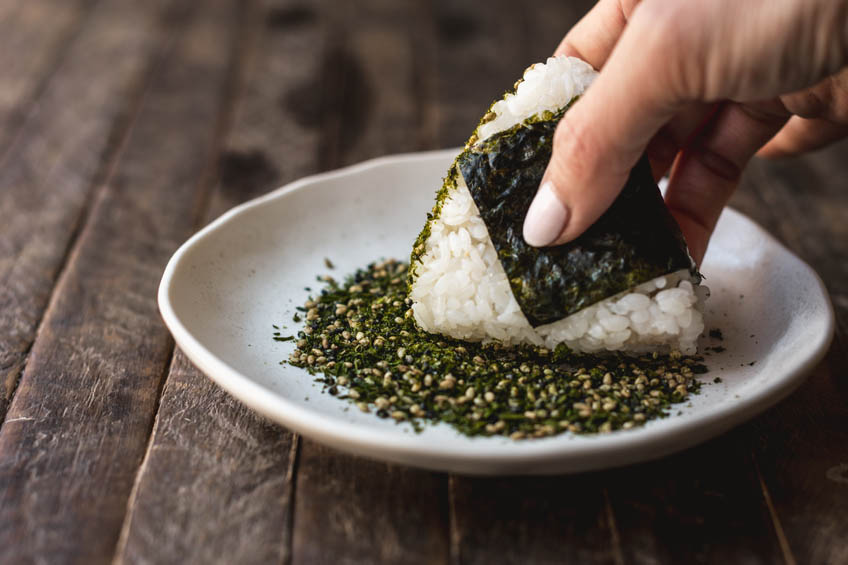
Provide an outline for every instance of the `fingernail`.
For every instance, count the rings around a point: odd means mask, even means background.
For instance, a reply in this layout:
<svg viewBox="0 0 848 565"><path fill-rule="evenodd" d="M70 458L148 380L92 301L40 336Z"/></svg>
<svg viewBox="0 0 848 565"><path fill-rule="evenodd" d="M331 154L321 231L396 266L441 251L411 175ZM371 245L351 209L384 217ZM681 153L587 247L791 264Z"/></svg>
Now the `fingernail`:
<svg viewBox="0 0 848 565"><path fill-rule="evenodd" d="M568 210L556 195L553 185L550 181L546 181L540 187L529 208L523 224L523 237L528 244L535 247L545 246L555 241L565 228L568 217Z"/></svg>

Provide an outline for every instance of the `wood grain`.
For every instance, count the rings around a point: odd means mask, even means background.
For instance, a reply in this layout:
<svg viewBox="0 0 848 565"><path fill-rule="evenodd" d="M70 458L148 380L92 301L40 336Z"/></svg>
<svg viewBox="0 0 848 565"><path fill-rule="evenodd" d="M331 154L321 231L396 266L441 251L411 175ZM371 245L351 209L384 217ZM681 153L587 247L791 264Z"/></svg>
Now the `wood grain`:
<svg viewBox="0 0 848 565"><path fill-rule="evenodd" d="M229 396L195 369L183 354L177 354L169 372L150 445L129 507L123 533L114 561L132 563L282 563L288 550L288 525L290 521L292 476L296 441L292 435L262 419Z"/></svg>
<svg viewBox="0 0 848 565"><path fill-rule="evenodd" d="M136 3L125 1L107 1L97 7L65 54L62 65L46 84L26 122L24 130L6 154L0 173L0 279L0 384L0 420L5 415L7 403L13 393L60 269L81 223L94 188L104 174L105 166L117 150L118 140L126 133L127 117L138 100L152 54L162 40L162 30L155 24L163 9L162 2ZM37 64L33 72L45 72Z"/></svg>
<svg viewBox="0 0 848 565"><path fill-rule="evenodd" d="M410 559L398 545L418 529L444 519L445 495L428 498L420 513L427 521L398 522L398 515L408 511L394 501L406 501L420 489L426 493L445 484L431 486L417 472L382 466L359 470L359 460L307 445L301 459L298 498L300 502L293 554L289 537L290 478L279 470L294 463L288 451L262 447L269 442L291 441L281 429L269 436L267 424L227 397L199 373L171 374L161 400L160 415L130 510L124 543L119 548L119 559L163 561L176 554L191 562L213 555L224 561L237 555L240 562L265 561L269 555L279 555L283 561L335 563L359 552L366 561L375 556ZM344 138L331 148L340 126L350 127L342 97L361 100L367 93L362 71L352 56L344 53L324 22L321 8L276 1L262 5L257 16L267 29L255 31L258 41L237 119L221 161L221 185L212 198L214 213L327 163L326 150L337 155L360 148ZM211 455L239 462L252 484L266 484L263 490L228 491L224 484L203 479L216 473L219 465ZM446 556L446 525L422 540L422 560ZM206 434L207 429L217 427L208 414L220 411L212 402L226 406L235 416L219 434ZM345 490L346 481L394 484L393 498L385 499L385 489ZM326 512L311 514L308 508L325 509L330 504L340 509L336 516L345 515L343 528L326 525ZM318 473L322 484L312 483L321 465L348 466L343 477ZM196 436L196 440L173 449L169 437ZM227 531L226 526L243 518L251 530ZM194 472L176 476L168 470L190 464ZM226 522L203 520L209 514L230 516ZM162 492L161 483L174 484L178 494ZM228 440L230 433L250 439L250 443ZM337 486L331 494L323 482ZM327 543L314 544L316 534ZM368 545L376 539L381 543L373 549ZM167 414L180 414L184 418L170 418ZM170 386L173 378L182 386ZM355 532L358 540L346 539ZM167 538L171 543L152 542ZM183 543L183 538L200 543ZM261 493L263 501L252 498ZM175 366L183 363L181 354ZM437 544L429 543L435 534Z"/></svg>
<svg viewBox="0 0 848 565"><path fill-rule="evenodd" d="M447 563L449 558L447 491L444 476L401 466L384 464L342 454L305 439L298 464L296 506L293 535L292 560L293 564L428 564Z"/></svg>
<svg viewBox="0 0 848 565"><path fill-rule="evenodd" d="M454 563L467 564L501 563L505 564L604 563L620 563L620 549L614 542L616 527L609 513L598 476L583 475L567 477L519 477L494 479L451 477L451 504L453 519L452 536Z"/></svg>
<svg viewBox="0 0 848 565"><path fill-rule="evenodd" d="M739 433L732 433L685 452L653 462L610 472L606 480L610 502L620 533L624 561L628 563L776 563L782 561L782 552L761 492L756 472Z"/></svg>
<svg viewBox="0 0 848 565"><path fill-rule="evenodd" d="M0 562L22 561L99 563L111 560L131 488L149 436L161 384L172 350L172 341L159 320L154 297L161 270L173 249L188 235L198 216L198 206L208 188L203 180L214 157L232 46L234 1L215 0L192 12L179 6L163 20L175 38L148 89L117 161L108 175L56 289L0 436ZM146 20L126 21L132 2L113 4L124 25L134 26ZM104 17L104 25L116 23Z"/></svg>
<svg viewBox="0 0 848 565"><path fill-rule="evenodd" d="M289 432L264 420L218 388L178 351L167 377L153 434L128 509L115 562L269 563L291 561L292 490L297 440ZM285 0L266 0L245 11L243 26L246 41L241 58L242 74L232 127L227 133L219 159L219 178L203 221L208 221L232 206L315 170L321 131L289 110L289 94L321 70L320 46L324 37L313 7Z"/></svg>
<svg viewBox="0 0 848 565"><path fill-rule="evenodd" d="M0 104L0 159L17 132L37 96L64 60L67 46L83 26L94 0L29 0L3 2L0 6Z"/></svg>
<svg viewBox="0 0 848 565"><path fill-rule="evenodd" d="M415 42L417 25L424 22L419 3L390 0L374 0L363 6L348 4L341 10L337 4L327 3L321 13L325 14L327 38L322 75L318 79L331 81L323 91L327 94L322 101L325 117L322 127L324 138L324 167L333 168L389 153L405 152L419 149L417 131L419 120L416 107L415 75L422 71L415 66L414 52L418 47Z"/></svg>

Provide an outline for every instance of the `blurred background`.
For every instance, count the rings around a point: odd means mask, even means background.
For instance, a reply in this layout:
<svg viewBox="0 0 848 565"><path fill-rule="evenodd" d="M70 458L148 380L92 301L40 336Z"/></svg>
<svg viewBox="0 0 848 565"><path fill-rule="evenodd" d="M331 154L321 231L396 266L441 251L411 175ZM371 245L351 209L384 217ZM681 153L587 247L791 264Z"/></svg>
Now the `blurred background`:
<svg viewBox="0 0 848 565"><path fill-rule="evenodd" d="M169 0L2 0L0 12L0 151L9 144L46 95L64 101L44 126L61 127L76 140L85 135L90 159L114 150L146 90L166 79L167 98L160 127L177 133L194 120L220 119L222 179L226 185L237 175L238 191L269 189L305 172L335 167L380 154L461 145L493 97L512 84L526 66L551 54L566 30L592 2L422 1L377 0L364 2L260 0ZM65 137L50 142L56 150L71 142ZM291 152L301 152L302 159L290 160Z"/></svg>
<svg viewBox="0 0 848 565"><path fill-rule="evenodd" d="M848 322L848 162L843 144L793 160L751 163L733 202L819 271L832 296L839 324L835 345L799 392L752 421L711 442L656 462L600 473L558 477L480 479L422 471L350 457L270 424L218 389L176 350L155 306L156 289L167 259L188 236L229 208L299 177L381 155L462 145L489 104L533 62L546 58L592 2L557 0L360 0L0 0L0 533L0 563L214 562L235 563L710 563L845 563L848 451L845 329Z"/></svg>

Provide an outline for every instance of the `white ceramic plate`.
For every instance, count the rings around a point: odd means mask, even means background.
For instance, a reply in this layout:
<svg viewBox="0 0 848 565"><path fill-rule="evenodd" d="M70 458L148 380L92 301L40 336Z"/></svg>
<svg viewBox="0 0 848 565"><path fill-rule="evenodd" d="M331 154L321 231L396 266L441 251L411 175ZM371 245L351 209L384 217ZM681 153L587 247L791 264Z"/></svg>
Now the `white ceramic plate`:
<svg viewBox="0 0 848 565"><path fill-rule="evenodd" d="M466 438L445 425L429 426L419 435L407 425L379 419L323 392L306 371L281 363L293 349L293 343L272 341L272 323L281 326L285 335L296 333L299 324L291 322L296 307L306 300L317 274L332 274L338 278L381 257L406 258L432 204L436 188L457 150L385 157L345 169L300 180L228 212L185 243L170 260L159 288L159 305L165 321L180 347L203 372L246 405L296 432L342 450L374 458L438 470L477 474L544 474L605 468L659 457L710 438L759 413L794 390L827 349L833 333L833 312L822 282L810 268L742 214L729 209L722 215L702 270L712 291L706 315L707 328L721 328L725 352L706 357L711 370L703 379L708 383L689 403L674 406L671 416L634 430L591 436L563 436L518 442L502 438ZM326 256L336 265L332 272L323 264Z"/></svg>

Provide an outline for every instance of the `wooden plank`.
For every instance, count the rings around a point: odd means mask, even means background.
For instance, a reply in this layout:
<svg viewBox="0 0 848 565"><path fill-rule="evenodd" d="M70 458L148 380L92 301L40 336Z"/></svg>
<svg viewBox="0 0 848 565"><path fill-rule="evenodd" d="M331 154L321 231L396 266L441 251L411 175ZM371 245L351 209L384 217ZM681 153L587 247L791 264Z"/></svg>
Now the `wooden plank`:
<svg viewBox="0 0 848 565"><path fill-rule="evenodd" d="M848 200L843 181L848 171L845 158L848 142L799 159L771 163L759 162L752 167L750 188L762 203L759 209L779 211L779 217L771 221L758 211L754 212L773 232L812 266L822 277L831 294L837 316L837 335L829 354L797 392L748 426L749 439L762 479L762 488L772 506L775 522L785 536L785 544L799 563L838 563L848 561L848 544L844 533L848 531L846 473L848 458L848 431L843 424L848 418L848 390L844 385L844 375L848 374L848 342L845 331L848 326L848 233Z"/></svg>
<svg viewBox="0 0 848 565"><path fill-rule="evenodd" d="M319 168L331 168L383 154L415 149L433 141L423 104L426 85L417 78L426 73L427 58L416 55L432 26L420 3L377 0L345 9L329 3L322 6L321 16L328 39L319 73L286 96L296 114L302 114L303 104L315 84L325 83L325 94L312 109L321 132ZM385 465L342 454L304 439L299 456L292 541L292 563L445 563L448 558L448 527L445 476L392 465Z"/></svg>
<svg viewBox="0 0 848 565"><path fill-rule="evenodd" d="M112 167L54 294L0 436L0 562L28 561L102 563L112 558L133 481L148 440L162 379L171 355L172 343L159 318L155 302L156 285L167 257L191 231L208 188L208 173L216 153L230 75L228 61L233 51L233 26L239 3L228 0L214 0L191 12L179 5L162 20L175 37L161 67L148 88L117 163ZM110 31L124 41L124 26L133 27L150 19L129 17L135 2L118 2L108 7L118 19L104 18L100 23L118 26Z"/></svg>
<svg viewBox="0 0 848 565"><path fill-rule="evenodd" d="M161 10L161 2L138 4L118 1L102 3L87 20L77 39L68 48L62 65L45 87L27 120L23 132L7 153L0 175L0 315L0 420L5 415L7 403L15 388L57 276L95 186L126 127L128 113L138 99L151 55L162 39L155 22Z"/></svg>
<svg viewBox="0 0 848 565"><path fill-rule="evenodd" d="M747 452L744 434L734 433L679 454L646 464L634 466L611 472L606 480L612 509L619 529L624 561L628 563L776 563L782 561L782 553L760 490L757 477Z"/></svg>
<svg viewBox="0 0 848 565"><path fill-rule="evenodd" d="M604 563L620 563L620 549L614 541L616 527L608 511L599 475L580 475L569 477L520 477L495 479L451 477L451 504L453 520L452 545L453 563L478 564L501 563L505 564Z"/></svg>
<svg viewBox="0 0 848 565"><path fill-rule="evenodd" d="M848 558L848 543L845 536L848 526L845 510L848 499L846 484L848 480L848 435L844 427L848 412L848 395L838 381L848 372L843 351L835 351L814 372L807 383L796 393L750 425L750 440L763 481L763 489L770 500L776 521L784 534L788 547L799 563L844 563Z"/></svg>
<svg viewBox="0 0 848 565"><path fill-rule="evenodd" d="M257 416L213 384L193 367L184 355L177 354L163 391L155 429L130 503L115 562L141 563L282 563L288 550L287 536L290 520L291 484L296 443L294 436Z"/></svg>
<svg viewBox="0 0 848 565"><path fill-rule="evenodd" d="M222 391L177 352L162 394L155 428L128 509L115 562L204 562L253 563L286 562L290 559L293 475L297 440L283 428L273 426ZM288 0L266 0L247 12L244 33L248 41L241 59L243 76L232 129L228 132L220 157L220 176L205 220L215 217L233 205L277 187L281 183L315 171L321 137L319 125L289 110L291 91L309 83L321 70L321 53L325 32L313 7Z"/></svg>
<svg viewBox="0 0 848 565"><path fill-rule="evenodd" d="M781 519L770 512L768 492L763 490L756 465L750 454L749 434L744 427L706 444L656 462L611 472L606 482L613 518L619 526L623 557L626 562L647 563L693 561L712 562L726 560L733 562L766 563L793 559L792 548L784 546L781 536ZM778 208L764 206L748 174L732 204L746 211L754 211L765 225L776 225L777 220L772 211Z"/></svg>
<svg viewBox="0 0 848 565"><path fill-rule="evenodd" d="M611 472L607 484L611 510L619 527L624 561L637 563L712 562L724 560L754 563L769 563L782 560L784 556L750 453L744 429L734 431L708 443L658 461ZM734 204L746 210L759 210L761 222L774 222L770 210L763 208L759 195L753 191L748 174L734 200Z"/></svg>
<svg viewBox="0 0 848 565"><path fill-rule="evenodd" d="M211 555L222 561L265 562L270 559L301 562L336 562L374 555L369 543L380 538L383 557L411 559L397 542L410 540L422 523L431 526L419 549L422 559L446 555L446 525L432 529L432 522L445 522L445 495L426 496L445 484L429 475L367 463L308 444L300 461L297 526L291 524L291 473L295 460L284 444L292 440L282 429L271 433L266 423L228 397L198 372L178 370L171 373L162 397L158 421L132 503L118 555L120 560L166 562L179 555L180 560L204 562ZM213 214L328 163L321 151L334 143L332 151L357 159L360 145L335 138L346 111L340 92L320 95L323 73L333 72L331 79L349 89L362 89L362 72L347 54L340 61L338 44L325 42L332 34L324 12L300 3L266 1L257 14L267 29L251 33L259 42L233 129L221 161L221 183L213 198ZM238 462L243 476L236 484L225 485L214 477L221 473L221 461ZM413 500L423 521L403 522L398 518L408 512L398 502L411 499L419 491L424 501ZM208 515L229 516L227 521L207 520ZM338 519L326 524L330 507ZM225 421L215 415L224 408L229 416ZM173 485L173 491L162 492L161 483ZM184 359L178 354L175 367L183 367ZM244 480L256 488L239 489ZM180 467L192 470L183 474L175 471ZM358 532L355 541L344 537ZM289 533L293 529L294 551Z"/></svg>
<svg viewBox="0 0 848 565"><path fill-rule="evenodd" d="M807 383L797 392L742 429L748 448L754 452L754 468L786 561L834 563L848 560L848 552L843 533L848 525L844 513L846 494L839 472L848 457L843 423L848 415L848 395L839 382L839 376L848 372L844 333L847 316L845 277L847 258L845 215L848 211L848 200L839 181L846 169L844 157L848 144L800 158L779 162L754 161L731 204L752 217L810 263L822 276L831 293L839 324L834 344L826 360L815 369Z"/></svg>
<svg viewBox="0 0 848 565"><path fill-rule="evenodd" d="M325 113L323 132L325 137L323 163L327 167L335 167L386 154L418 150L418 139L415 133L419 124L415 106L417 95L414 91L416 69L413 56L416 33L414 28L423 20L415 3L390 0L371 0L360 5L348 4L341 10L337 4L326 4L324 11L331 38L324 53L323 77L336 83L323 91L328 94L322 102Z"/></svg>
<svg viewBox="0 0 848 565"><path fill-rule="evenodd" d="M292 564L425 564L448 563L448 517L446 484L443 475L380 463L341 454L311 441L304 440L298 465L295 521L293 535Z"/></svg>
<svg viewBox="0 0 848 565"><path fill-rule="evenodd" d="M746 428L742 427L705 444L661 460L612 472L607 484L612 511L620 528L624 560L635 563L714 562L773 563L792 558L791 551L785 552L765 498L755 464L751 456ZM732 204L746 212L753 211L765 225L773 225L776 219L771 209L764 207L752 184L750 174L745 176Z"/></svg>
<svg viewBox="0 0 848 565"><path fill-rule="evenodd" d="M3 87L0 91L0 156L5 151L35 98L64 58L65 48L82 26L92 4L92 0L29 0L17 2L9 1L0 4L0 83Z"/></svg>
<svg viewBox="0 0 848 565"><path fill-rule="evenodd" d="M319 159L318 148L322 142L321 119L323 108L314 102L321 97L322 88L313 81L321 72L321 54L324 47L326 33L314 2L303 3L292 0L262 0L257 5L253 36L258 42L248 63L242 99L238 106L235 125L229 134L220 159L220 183L214 194L209 218L222 213L231 206L269 191L297 178L315 172Z"/></svg>

